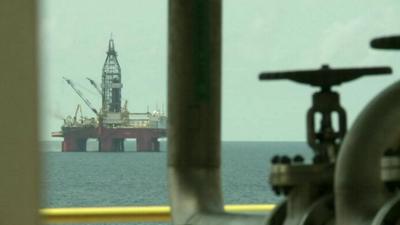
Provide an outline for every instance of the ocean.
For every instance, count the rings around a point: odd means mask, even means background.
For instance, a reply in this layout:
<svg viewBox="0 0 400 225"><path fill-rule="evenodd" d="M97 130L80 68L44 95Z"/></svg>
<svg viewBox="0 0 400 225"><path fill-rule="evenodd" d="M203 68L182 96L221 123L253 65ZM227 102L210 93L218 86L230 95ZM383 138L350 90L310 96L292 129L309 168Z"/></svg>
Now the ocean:
<svg viewBox="0 0 400 225"><path fill-rule="evenodd" d="M96 147L97 143L88 143L89 152L77 153L60 153L60 142L42 142L43 153L42 157L44 161L42 169L42 207L78 207L101 206L130 206L163 205L168 204L168 196L166 178L166 161L167 157L166 142L161 142L161 152L151 153L130 151L132 152L105 153L93 152ZM224 200L225 204L272 203L279 203L283 198L275 195L271 190L268 183L268 178L271 158L276 154L293 156L301 153L309 163L312 153L310 149L304 142L222 142L222 177ZM112 225L139 224L143 223L112 223ZM127 142L128 147L133 148L135 142ZM165 224L167 223L144 223L147 224Z"/></svg>

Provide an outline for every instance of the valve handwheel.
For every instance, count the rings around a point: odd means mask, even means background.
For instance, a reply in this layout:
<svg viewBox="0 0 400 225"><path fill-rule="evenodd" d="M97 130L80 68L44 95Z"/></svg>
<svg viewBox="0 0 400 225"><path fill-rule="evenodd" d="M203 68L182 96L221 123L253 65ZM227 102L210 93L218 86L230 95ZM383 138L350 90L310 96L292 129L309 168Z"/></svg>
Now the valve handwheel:
<svg viewBox="0 0 400 225"><path fill-rule="evenodd" d="M311 85L312 86L318 86L323 88L332 86L339 85L344 82L347 82L366 75L378 75L389 74L392 72L390 67L376 67L354 68L350 68L332 69L327 65L323 65L320 69L316 70L301 70L295 71L273 72L268 72L260 74L259 79L262 80L267 80L288 79L297 82Z"/></svg>
<svg viewBox="0 0 400 225"><path fill-rule="evenodd" d="M400 36L386 36L388 37L384 37L373 39L371 42L371 46L372 48L388 50L400 50Z"/></svg>
<svg viewBox="0 0 400 225"><path fill-rule="evenodd" d="M313 94L312 106L307 113L307 139L309 146L315 151L314 163L330 162L335 162L338 150L347 130L347 122L345 110L340 104L339 97L339 93L332 91L331 87L342 83L347 82L366 75L382 75L391 73L391 67L350 68L332 69L327 65L323 65L320 69L316 70L282 71L284 72L269 72L263 73L259 76L260 80L267 80L288 79L299 83L308 84L312 86L316 86L321 88L321 90ZM338 130L334 131L332 116L336 113L338 117ZM316 114L321 114L320 127L318 131L315 125Z"/></svg>

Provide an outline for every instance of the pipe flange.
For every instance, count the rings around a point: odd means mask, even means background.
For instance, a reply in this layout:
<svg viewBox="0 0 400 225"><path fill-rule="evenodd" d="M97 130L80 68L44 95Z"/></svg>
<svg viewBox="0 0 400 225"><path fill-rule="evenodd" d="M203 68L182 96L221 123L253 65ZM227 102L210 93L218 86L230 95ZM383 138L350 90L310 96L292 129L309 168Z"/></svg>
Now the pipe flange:
<svg viewBox="0 0 400 225"><path fill-rule="evenodd" d="M382 157L381 162L381 176L382 180L389 191L393 192L399 189L400 189L400 156L397 151L387 151L385 155L385 156Z"/></svg>
<svg viewBox="0 0 400 225"><path fill-rule="evenodd" d="M287 156L276 156L272 158L272 164L271 171L269 179L269 183L270 183L274 192L278 195L282 194L287 195L294 186L305 184L321 185L332 184L333 174L333 164L326 163L312 164L304 164L304 159L300 156L296 156L292 159Z"/></svg>

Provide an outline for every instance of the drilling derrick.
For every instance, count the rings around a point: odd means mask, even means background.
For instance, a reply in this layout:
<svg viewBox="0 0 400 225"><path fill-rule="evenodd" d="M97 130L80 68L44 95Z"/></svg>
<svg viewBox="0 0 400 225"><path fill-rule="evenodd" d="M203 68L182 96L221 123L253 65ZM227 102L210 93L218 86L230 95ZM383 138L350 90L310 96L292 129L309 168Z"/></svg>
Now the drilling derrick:
<svg viewBox="0 0 400 225"><path fill-rule="evenodd" d="M107 56L103 67L102 80L102 109L104 113L113 112L121 112L121 90L122 86L121 79L121 69L119 63L117 59L117 54L114 47L114 43L113 39L109 39L109 47L107 52Z"/></svg>
<svg viewBox="0 0 400 225"><path fill-rule="evenodd" d="M51 136L64 138L62 145L62 151L69 152L86 151L87 139L97 139L99 143L99 151L104 152L116 152L125 151L124 139L136 139L136 147L137 151L159 151L160 149L158 138L166 137L166 123L167 117L162 111L156 110L152 112L129 112L126 100L124 107L121 107L121 90L123 86L121 79L121 68L118 61L113 39L109 39L107 55L103 67L100 88L92 78L87 78L92 86L101 94L102 99L102 103L100 112L97 111L90 102L74 84L71 80L64 78L67 83L71 86L89 108L96 114L97 118L88 118L81 115L79 121L77 118L77 113L82 111L80 105L77 109L74 117L68 116L64 119L64 124L61 132L54 132Z"/></svg>

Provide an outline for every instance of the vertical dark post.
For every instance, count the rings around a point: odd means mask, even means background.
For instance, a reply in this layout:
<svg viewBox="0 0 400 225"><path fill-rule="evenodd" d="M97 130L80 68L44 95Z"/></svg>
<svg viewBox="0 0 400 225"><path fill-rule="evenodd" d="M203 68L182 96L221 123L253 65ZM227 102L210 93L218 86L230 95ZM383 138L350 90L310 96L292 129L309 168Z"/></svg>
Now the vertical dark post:
<svg viewBox="0 0 400 225"><path fill-rule="evenodd" d="M169 164L188 166L194 163L219 167L219 155L215 154L211 157L205 152L220 152L220 106L221 60L221 2L217 0L170 0L169 15L169 63L168 90L169 128L168 136L170 140L169 145L171 152L181 157L170 157ZM190 152L190 154L182 154L182 152Z"/></svg>
<svg viewBox="0 0 400 225"><path fill-rule="evenodd" d="M221 24L222 4L221 0L169 0L169 42L168 95L168 181L172 212L173 224L206 224L210 225L219 224L247 224L252 225L267 224L264 216L230 214L224 213L220 177L220 146L221 64Z"/></svg>
<svg viewBox="0 0 400 225"><path fill-rule="evenodd" d="M0 135L0 224L13 224L40 225L38 210L40 205L40 193L42 189L40 174L40 153L38 140L39 138L38 109L40 105L38 99L38 55L37 46L38 42L37 23L37 17L38 1L14 0L0 0L0 7L0 49L1 53L0 60L2 81L0 91L0 103L3 107L0 111L1 124Z"/></svg>
<svg viewBox="0 0 400 225"><path fill-rule="evenodd" d="M198 209L207 211L212 207L222 211L222 199L220 191L219 169L220 165L220 111L221 67L221 0L169 0L169 9L168 98L168 122L169 176L171 200L174 207L173 211L181 213L174 213L174 223L183 223L192 212ZM198 189L186 196L180 195L186 192L185 187L197 184ZM213 199L209 206L196 200L201 197ZM174 188L170 187L176 184L181 186ZM188 201L180 201L181 197Z"/></svg>

